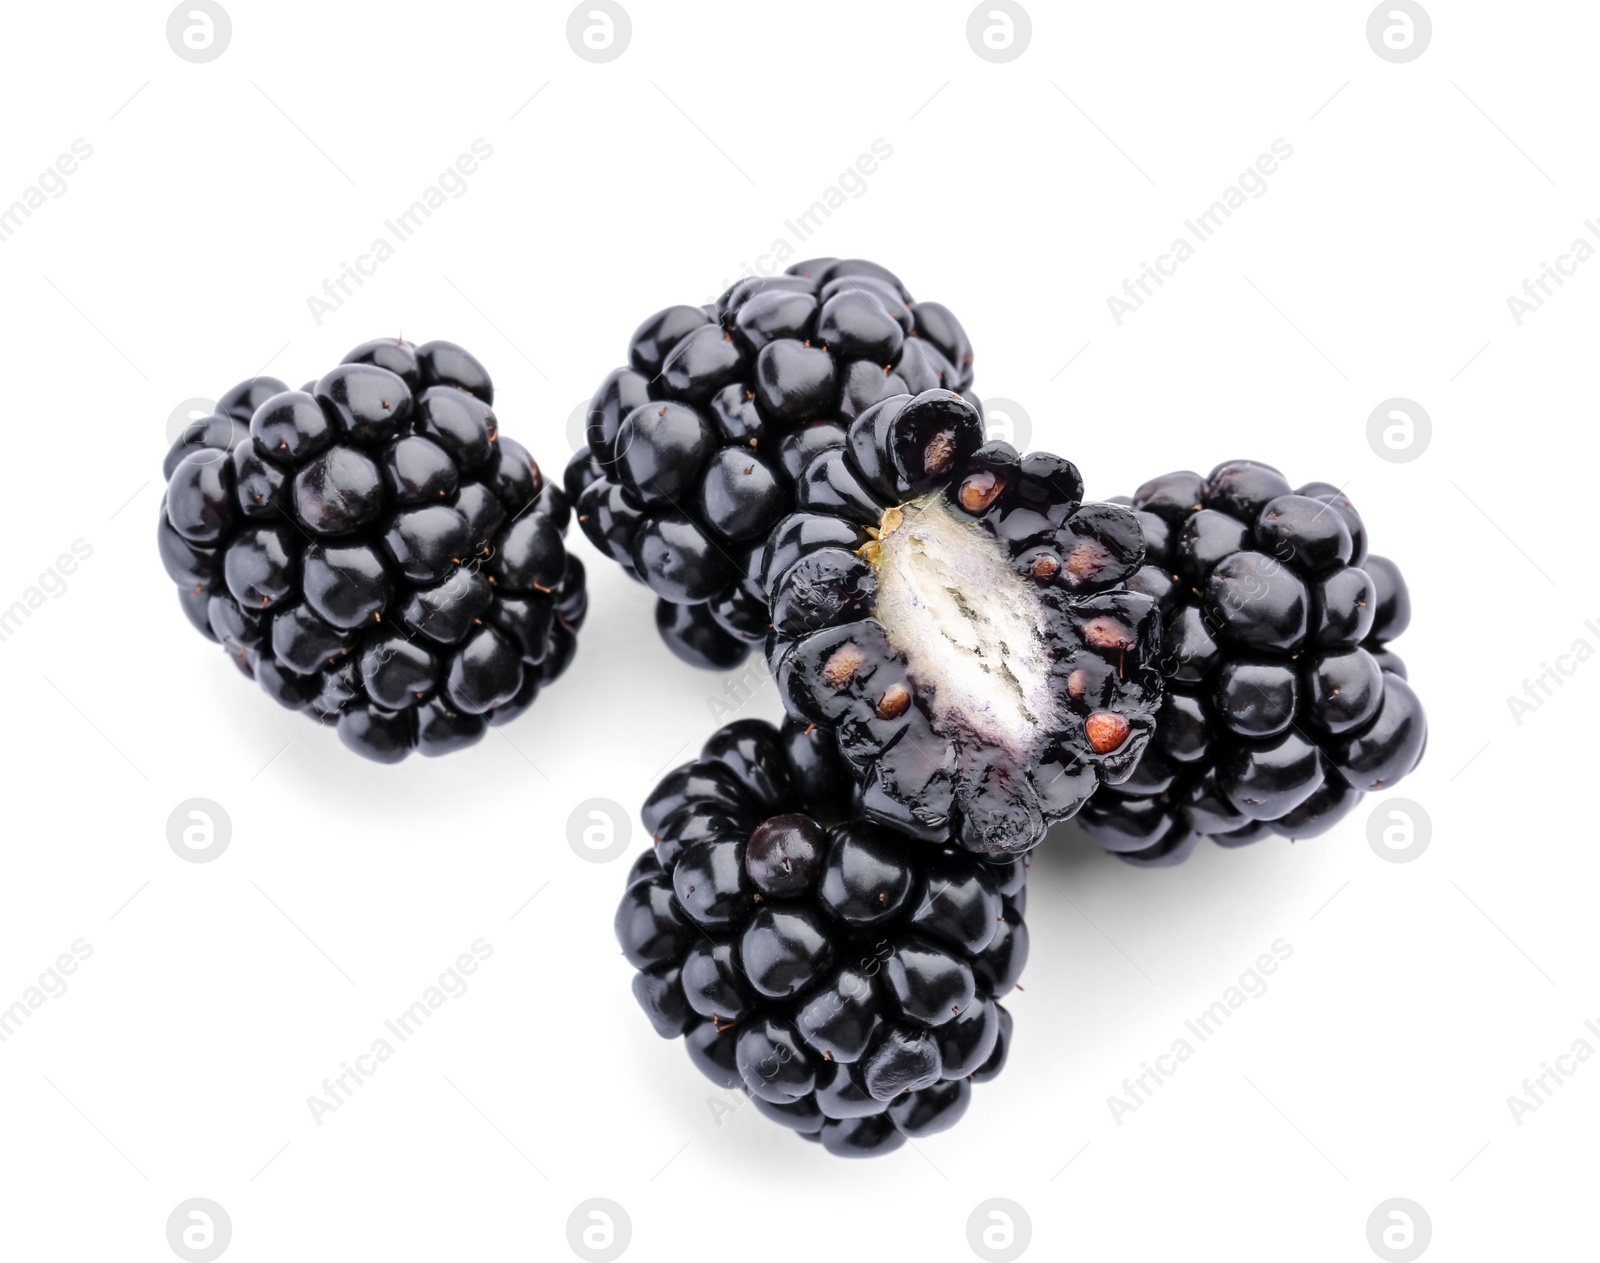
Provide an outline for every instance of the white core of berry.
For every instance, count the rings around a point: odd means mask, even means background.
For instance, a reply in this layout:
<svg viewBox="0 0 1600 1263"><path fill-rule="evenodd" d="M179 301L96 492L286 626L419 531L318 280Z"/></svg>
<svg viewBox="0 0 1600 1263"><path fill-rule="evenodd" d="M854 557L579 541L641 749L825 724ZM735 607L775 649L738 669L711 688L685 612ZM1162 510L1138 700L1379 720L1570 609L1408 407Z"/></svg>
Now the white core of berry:
<svg viewBox="0 0 1600 1263"><path fill-rule="evenodd" d="M902 521L879 540L876 612L892 647L905 655L912 682L923 696L931 698L935 729L948 734L964 728L1020 757L1033 746L1042 730L1055 728L1058 714L1042 632L1045 610L1032 583L1014 570L1001 544L977 522L960 515L938 494L902 506Z"/></svg>

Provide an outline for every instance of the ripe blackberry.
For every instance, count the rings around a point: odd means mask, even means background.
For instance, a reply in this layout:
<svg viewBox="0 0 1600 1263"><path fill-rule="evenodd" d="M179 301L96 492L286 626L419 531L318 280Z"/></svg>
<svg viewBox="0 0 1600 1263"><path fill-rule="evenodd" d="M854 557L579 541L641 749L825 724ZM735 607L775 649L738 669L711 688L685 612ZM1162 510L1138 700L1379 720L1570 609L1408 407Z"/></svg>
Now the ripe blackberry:
<svg viewBox="0 0 1600 1263"><path fill-rule="evenodd" d="M693 1063L722 1088L745 1091L761 1113L841 1156L875 1155L952 1126L967 1109L972 1084L997 1076L1005 1060L1012 1020L997 1001L1014 987L1026 960L1025 861L989 859L911 839L851 813L852 785L826 732L791 720L780 729L749 719L727 725L709 738L698 759L667 774L647 799L640 815L656 843L634 864L614 925L626 959L636 968L634 994L662 1038L683 1037Z"/></svg>
<svg viewBox="0 0 1600 1263"><path fill-rule="evenodd" d="M1399 569L1389 560L1369 553L1365 525L1349 500L1331 484L1311 483L1292 491L1280 471L1254 461L1221 464L1207 477L1184 471L1148 481L1131 499L1147 538L1148 561L1128 585L1159 600L1165 627L1161 666L1168 682L1155 737L1127 782L1091 802L1080 817L1092 839L1137 864L1173 864L1185 858L1202 834L1231 847L1274 833L1302 839L1323 833L1354 808L1366 791L1391 787L1417 765L1426 743L1426 717L1399 658L1386 646L1410 623L1410 599Z"/></svg>
<svg viewBox="0 0 1600 1263"><path fill-rule="evenodd" d="M769 620L756 575L762 545L772 525L795 506L795 483L815 453L844 443L848 425L870 405L889 396L939 387L965 393L972 382L972 348L958 320L941 304L913 302L903 284L882 266L862 260L817 259L795 264L782 275L741 279L710 306L671 306L645 320L630 339L628 365L609 373L591 400L587 441L570 466L579 523L595 546L658 593L657 630L677 655L695 665L722 669L735 665L766 635Z"/></svg>
<svg viewBox="0 0 1600 1263"><path fill-rule="evenodd" d="M572 658L586 603L583 566L562 545L571 507L561 487L546 483L527 450L499 433L489 375L475 358L453 343L382 339L358 346L328 375L296 392L274 378L253 378L224 393L213 416L190 426L168 452L158 538L163 563L195 628L224 645L241 670L281 704L335 726L346 745L376 762L397 762L413 749L431 757L465 747L524 710Z"/></svg>
<svg viewBox="0 0 1600 1263"><path fill-rule="evenodd" d="M972 851L996 854L1028 850L1050 824L1074 815L1102 782L1118 782L1130 772L1150 736L1162 681L1154 663L1160 619L1154 598L1122 586L1143 562L1145 547L1137 517L1121 505L1082 503L1082 480L1072 463L1044 452L1021 456L1006 443L985 443L979 414L964 398L943 389L879 401L852 421L845 444L813 456L797 480L798 510L773 529L761 571L773 629L769 658L790 713L835 730L842 756L862 780L865 815L925 840L956 840Z"/></svg>

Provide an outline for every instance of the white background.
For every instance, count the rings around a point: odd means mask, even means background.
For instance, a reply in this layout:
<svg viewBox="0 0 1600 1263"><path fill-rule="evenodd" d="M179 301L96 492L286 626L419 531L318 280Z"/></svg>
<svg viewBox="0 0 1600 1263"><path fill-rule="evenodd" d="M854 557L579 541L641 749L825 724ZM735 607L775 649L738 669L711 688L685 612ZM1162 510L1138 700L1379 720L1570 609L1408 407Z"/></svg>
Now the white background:
<svg viewBox="0 0 1600 1263"><path fill-rule="evenodd" d="M1368 1213L1391 1196L1420 1202L1434 1225L1430 1259L1591 1258L1599 1057L1517 1125L1506 1098L1600 1021L1591 721L1600 665L1587 663L1519 726L1505 699L1581 636L1595 646L1593 368L1600 262L1590 261L1519 328L1504 301L1598 217L1594 5L1435 4L1432 46L1411 64L1386 63L1367 46L1365 3L1032 7L1032 45L1007 65L974 55L964 3L630 4L633 42L615 62L590 65L567 45L565 5L228 3L233 42L215 62L190 65L168 48L163 4L13 5L0 58L0 206L82 137L94 154L0 249L6 412L0 606L20 598L77 538L94 554L0 649L7 722L0 1004L10 1003L80 937L94 954L0 1049L0 1230L12 1259L170 1260L165 1219L187 1197L215 1199L234 1223L228 1260L567 1258L566 1217L585 1198L612 1198L632 1219L631 1257L968 1258L967 1215L991 1196L1026 1208L1035 1258L1366 1260ZM568 454L567 420L653 309L711 298L880 137L894 154L797 254L866 255L960 314L977 347L977 392L1022 404L1035 440L1078 461L1094 496L1128 492L1150 475L1246 455L1344 486L1411 581L1417 617L1400 646L1433 720L1426 762L1399 790L1432 818L1433 844L1413 863L1384 863L1367 844L1368 807L1316 842L1202 849L1175 870L1132 870L1065 828L1037 853L1028 916L1034 942L1009 1065L955 1130L866 1165L837 1161L717 1094L637 1012L610 926L628 857L594 865L568 847L569 812L598 795L632 807L712 730L722 680L679 664L655 639L649 597L572 534L594 584L577 663L527 716L466 754L379 768L255 690L186 625L153 548L168 413L264 368L298 385L374 335L461 340L492 368L501 423L557 474ZM1294 156L1138 313L1117 326L1104 301L1281 136ZM431 1023L319 1127L305 1101L480 937L494 953ZM1269 985L1119 1126L1106 1101L1279 938L1294 948ZM320 327L305 302L479 137L494 157ZM1416 399L1433 418L1432 445L1412 463L1382 461L1366 441L1367 414L1393 395ZM234 836L220 860L190 865L167 846L168 813L195 795L224 805ZM740 714L779 714L766 685Z"/></svg>

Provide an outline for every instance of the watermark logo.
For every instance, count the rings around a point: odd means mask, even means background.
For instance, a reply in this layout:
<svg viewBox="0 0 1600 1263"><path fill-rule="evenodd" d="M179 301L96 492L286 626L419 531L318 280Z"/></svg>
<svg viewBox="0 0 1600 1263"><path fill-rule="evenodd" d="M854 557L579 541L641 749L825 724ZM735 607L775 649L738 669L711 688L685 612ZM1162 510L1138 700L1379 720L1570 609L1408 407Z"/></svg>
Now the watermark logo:
<svg viewBox="0 0 1600 1263"><path fill-rule="evenodd" d="M977 1205L969 1215L966 1227L967 1240L975 1255L989 1263L1001 1263L1019 1258L1028 1248L1032 1234L1030 1217L1022 1206L1008 1199L992 1198Z"/></svg>
<svg viewBox="0 0 1600 1263"><path fill-rule="evenodd" d="M181 859L198 864L215 860L225 852L231 839L231 820L225 809L211 799L193 798L179 803L170 814L167 825L167 834L170 847Z"/></svg>
<svg viewBox="0 0 1600 1263"><path fill-rule="evenodd" d="M600 1263L617 1259L626 1251L632 1236L631 1220L622 1206L606 1198L590 1198L573 1209L567 1220L567 1239L573 1251L579 1258Z"/></svg>
<svg viewBox="0 0 1600 1263"><path fill-rule="evenodd" d="M573 452L588 445L587 433L589 418L591 399L586 397L577 404L568 415L566 431L569 446Z"/></svg>
<svg viewBox="0 0 1600 1263"><path fill-rule="evenodd" d="M1551 1060L1542 1060L1540 1073L1525 1077L1521 1084L1521 1094L1515 1093L1508 1095L1506 1103L1512 1119L1517 1127L1523 1126L1527 1116L1536 1112L1542 1106L1550 1103L1556 1091L1588 1061L1595 1057L1595 1046L1585 1036L1579 1036L1572 1043L1568 1051L1558 1054ZM1585 1018L1585 1027L1588 1033L1600 1039L1600 1021Z"/></svg>
<svg viewBox="0 0 1600 1263"><path fill-rule="evenodd" d="M19 597L7 605L0 605L0 643L8 641L50 600L59 599L69 590L68 578L76 573L80 565L93 555L93 546L80 537L69 544L70 551L59 554L54 563L39 575L34 583L25 588Z"/></svg>
<svg viewBox="0 0 1600 1263"><path fill-rule="evenodd" d="M44 169L35 180L9 205L0 204L0 245L12 238L33 215L47 205L48 200L60 200L69 190L68 178L76 173L81 163L94 155L94 147L85 139L80 137L72 141L69 152L61 153L54 163Z"/></svg>
<svg viewBox="0 0 1600 1263"><path fill-rule="evenodd" d="M1566 279L1575 276L1580 266L1596 255L1596 246L1584 237L1576 237L1567 249L1556 255L1554 264L1541 260L1538 272L1532 277L1524 277L1520 294L1509 294L1505 301L1514 324L1520 328L1527 317L1537 313L1558 288L1564 286ZM1584 227L1593 237L1600 238L1600 225L1592 218L1584 221Z"/></svg>
<svg viewBox="0 0 1600 1263"><path fill-rule="evenodd" d="M867 150L859 153L854 162L843 169L831 184L822 189L810 205L783 221L782 232L775 237L766 251L755 254L753 262L742 260L735 273L725 276L716 290L706 296L705 303L712 303L737 280L752 276L769 276L775 274L800 253L799 246L818 233L826 222L850 201L863 198L872 186L870 179L895 153L893 145L881 136L871 141Z"/></svg>
<svg viewBox="0 0 1600 1263"><path fill-rule="evenodd" d="M714 693L707 696L706 701L711 718L719 724L737 713L765 688L771 687L773 678L762 655L757 654L739 670L725 674L720 697Z"/></svg>
<svg viewBox="0 0 1600 1263"><path fill-rule="evenodd" d="M166 1228L167 1239L176 1256L192 1263L207 1263L220 1257L231 1243L232 1229L231 1220L225 1209L217 1202L204 1198L191 1198L176 1206L168 1217Z"/></svg>
<svg viewBox="0 0 1600 1263"><path fill-rule="evenodd" d="M1021 57L1032 40L1031 20L1025 9L1013 0L983 0L969 15L966 30L968 44L980 58L993 63L1006 63Z"/></svg>
<svg viewBox="0 0 1600 1263"><path fill-rule="evenodd" d="M1121 1084L1121 1095L1113 1091L1106 1099L1109 1114L1118 1127L1124 1126L1125 1118L1151 1103L1157 1087L1161 1086L1195 1055L1198 1049L1216 1035L1251 1001L1260 999L1269 989L1268 979L1294 954L1294 946L1280 936L1216 998L1192 1018L1184 1018L1185 1034L1180 1034L1172 1041L1168 1050L1142 1062L1139 1072L1125 1077Z"/></svg>
<svg viewBox="0 0 1600 1263"><path fill-rule="evenodd" d="M64 996L68 989L67 977L75 974L81 965L94 954L94 946L85 939L79 937L70 946L69 951L61 953L38 977L36 983L25 988L18 1000L0 1008L0 1045L15 1036L24 1024L50 1000Z"/></svg>
<svg viewBox="0 0 1600 1263"><path fill-rule="evenodd" d="M598 64L613 61L625 52L631 41L631 21L625 9L613 0L582 0L569 14L566 30L567 40L574 53L586 61Z"/></svg>
<svg viewBox="0 0 1600 1263"><path fill-rule="evenodd" d="M1510 714L1516 726L1521 727L1526 719L1542 708L1580 667L1595 654L1594 644L1587 636L1581 635L1572 642L1567 651L1555 655L1554 666L1547 660L1541 660L1541 670L1537 675L1523 680L1523 691L1521 695L1508 695L1506 700ZM1584 631L1600 640L1600 620L1590 619L1584 623Z"/></svg>
<svg viewBox="0 0 1600 1263"><path fill-rule="evenodd" d="M1407 863L1420 857L1430 845L1432 831L1431 818L1421 805L1407 798L1389 798L1376 805L1368 818L1367 831L1370 848L1379 858L1391 863Z"/></svg>
<svg viewBox="0 0 1600 1263"><path fill-rule="evenodd" d="M1154 255L1153 263L1142 259L1133 275L1124 277L1120 294L1110 294L1105 298L1109 313L1118 327L1139 310L1188 261L1197 255L1199 245L1207 244L1247 201L1263 198L1270 189L1269 178L1277 174L1282 164L1294 155L1294 146L1281 136L1270 142L1269 152L1263 152L1233 180L1208 207L1183 222L1184 235L1175 235L1166 249Z"/></svg>
<svg viewBox="0 0 1600 1263"><path fill-rule="evenodd" d="M166 433L169 444L175 443L192 427L196 427L210 417L216 414L216 401L203 397L193 397L184 400L175 406L169 416L166 428Z"/></svg>
<svg viewBox="0 0 1600 1263"><path fill-rule="evenodd" d="M594 798L583 801L573 808L567 823L567 835L572 851L585 861L598 864L615 860L627 850L631 839L631 819L623 806L607 798Z"/></svg>
<svg viewBox="0 0 1600 1263"><path fill-rule="evenodd" d="M1369 1216L1366 1226L1367 1239L1374 1253L1388 1263L1402 1263L1419 1258L1427 1250L1432 1234L1431 1221L1427 1213L1418 1203L1406 1198L1392 1198L1376 1206Z"/></svg>
<svg viewBox="0 0 1600 1263"><path fill-rule="evenodd" d="M306 295L307 309L317 327L335 313L386 263L451 201L460 199L468 193L481 166L495 154L494 146L483 137L478 137L447 167L403 210L383 222L384 233L374 237L367 249L356 254L353 262L342 259L334 276L324 278L320 293Z"/></svg>
<svg viewBox="0 0 1600 1263"><path fill-rule="evenodd" d="M984 400L983 413L985 436L988 441L1005 441L1019 452L1029 452L1033 431L1031 419L1025 408L1017 402L1007 398L1000 397Z"/></svg>
<svg viewBox="0 0 1600 1263"><path fill-rule="evenodd" d="M1367 437L1370 448L1383 460L1398 464L1408 463L1420 457L1431 443L1432 431L1431 419L1425 409L1415 401L1404 397L1394 397L1379 403L1368 416Z"/></svg>
<svg viewBox="0 0 1600 1263"><path fill-rule="evenodd" d="M472 942L469 951L461 952L414 1001L394 1016L383 1020L384 1034L374 1038L367 1051L341 1062L339 1071L324 1078L319 1091L308 1094L305 1104L316 1127L322 1127L327 1116L350 1104L358 1088L363 1085L448 1004L463 997L469 990L468 979L494 954L494 946L481 937Z"/></svg>
<svg viewBox="0 0 1600 1263"><path fill-rule="evenodd" d="M724 1120L729 1116L735 1114L749 1102L750 1097L747 1091L728 1089L720 1095L708 1095L706 1103L716 1126L720 1128L724 1125Z"/></svg>
<svg viewBox="0 0 1600 1263"><path fill-rule="evenodd" d="M1430 44L1432 33L1431 18L1423 7L1414 0L1384 0L1369 15L1366 28L1367 40L1374 53L1384 60L1396 64L1408 63L1420 57Z"/></svg>
<svg viewBox="0 0 1600 1263"><path fill-rule="evenodd" d="M170 14L166 26L167 41L174 53L184 60L196 64L208 63L222 56L231 42L232 32L231 20L225 9L213 0L182 0Z"/></svg>

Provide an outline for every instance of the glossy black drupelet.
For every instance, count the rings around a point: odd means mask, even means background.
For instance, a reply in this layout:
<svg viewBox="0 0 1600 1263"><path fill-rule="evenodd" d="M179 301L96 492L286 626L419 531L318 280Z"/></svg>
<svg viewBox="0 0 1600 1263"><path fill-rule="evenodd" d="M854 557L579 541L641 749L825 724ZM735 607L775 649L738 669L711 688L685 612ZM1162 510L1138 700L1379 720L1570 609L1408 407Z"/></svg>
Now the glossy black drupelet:
<svg viewBox="0 0 1600 1263"><path fill-rule="evenodd" d="M845 444L813 457L798 480L798 510L773 530L761 569L774 627L768 655L789 713L835 730L843 757L863 782L863 813L928 841L956 841L977 853L1018 853L1038 844L1049 824L1074 816L1099 786L1129 774L1152 731L1162 680L1154 662L1160 628L1156 600L1123 586L1143 562L1145 547L1137 517L1123 506L1082 502L1082 480L1072 463L1044 452L1021 456L1006 443L985 443L978 413L957 394L936 390L873 404L850 425Z"/></svg>
<svg viewBox="0 0 1600 1263"><path fill-rule="evenodd" d="M1168 684L1154 739L1128 782L1094 800L1080 817L1091 838L1136 864L1173 864L1186 857L1202 834L1233 847L1274 833L1304 839L1329 830L1369 791L1389 789L1416 766L1427 742L1426 718L1398 657L1387 646L1410 622L1410 598L1397 566L1369 552L1365 526L1350 501L1329 483L1312 483L1293 491L1277 469L1237 460L1217 467L1207 478L1187 471L1147 482L1132 498L1148 540L1148 563L1129 583L1160 600L1166 632L1161 663Z"/></svg>
<svg viewBox="0 0 1600 1263"><path fill-rule="evenodd" d="M772 525L795 506L795 483L812 455L843 443L849 423L878 399L938 387L967 392L972 380L972 347L955 316L938 303L914 303L902 283L882 266L863 260L815 259L792 265L784 275L746 278L732 285L713 305L668 307L640 324L629 345L629 364L608 374L591 401L587 441L569 466L568 479L580 525L595 546L657 592L657 630L677 655L696 665L723 669L737 664L766 634L769 618L755 577L761 548Z"/></svg>
<svg viewBox="0 0 1600 1263"><path fill-rule="evenodd" d="M972 1084L998 1075L1006 1056L1012 1021L998 1001L1014 987L1027 957L1024 859L994 861L906 837L860 818L850 806L854 787L825 731L789 721L780 730L760 721L738 721L714 733L696 760L666 775L640 813L656 844L634 864L614 926L626 958L637 970L633 992L661 1037L683 1037L693 1063L722 1088L746 1091L760 1112L842 1157L878 1154L953 1125L967 1109Z"/></svg>
<svg viewBox="0 0 1600 1263"><path fill-rule="evenodd" d="M547 484L526 449L499 434L489 376L475 358L453 343L380 339L357 348L321 380L296 391L274 378L252 378L223 394L214 416L190 426L168 453L158 538L162 559L190 621L279 703L336 727L344 743L371 760L394 763L413 750L435 756L474 744L487 729L519 715L571 661L586 605L583 568L563 547L571 507L561 486Z"/></svg>

